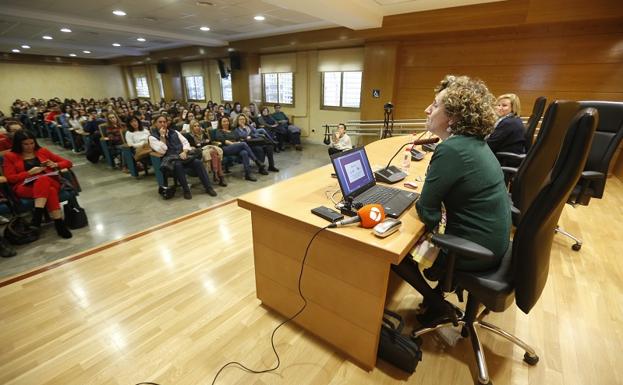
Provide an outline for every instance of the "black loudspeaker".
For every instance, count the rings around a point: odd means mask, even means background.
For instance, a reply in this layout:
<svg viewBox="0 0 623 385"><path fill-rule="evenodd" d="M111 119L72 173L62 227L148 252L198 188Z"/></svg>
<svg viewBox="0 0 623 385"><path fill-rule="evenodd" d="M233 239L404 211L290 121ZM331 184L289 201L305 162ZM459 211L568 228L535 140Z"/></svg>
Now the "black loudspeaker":
<svg viewBox="0 0 623 385"><path fill-rule="evenodd" d="M234 51L229 53L230 65L232 70L240 70L241 68L241 60L239 52Z"/></svg>
<svg viewBox="0 0 623 385"><path fill-rule="evenodd" d="M219 69L220 75L223 78L227 78L228 76L223 60L219 59L217 61Z"/></svg>
<svg viewBox="0 0 623 385"><path fill-rule="evenodd" d="M165 63L164 62L160 62L158 63L157 64L157 72L161 74L162 74L167 72L167 68Z"/></svg>

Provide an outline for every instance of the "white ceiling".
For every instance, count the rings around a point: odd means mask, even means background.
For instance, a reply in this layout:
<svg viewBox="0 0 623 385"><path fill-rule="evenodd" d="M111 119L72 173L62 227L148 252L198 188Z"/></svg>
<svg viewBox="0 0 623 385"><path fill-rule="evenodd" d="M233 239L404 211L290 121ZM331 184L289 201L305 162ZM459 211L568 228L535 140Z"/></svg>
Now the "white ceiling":
<svg viewBox="0 0 623 385"><path fill-rule="evenodd" d="M105 0L89 1L67 0L0 0L0 52L9 52L18 48L22 53L59 56L68 56L73 53L80 57L103 59L125 56L145 55L152 51L191 45L214 47L226 46L231 41L340 26L356 29L377 28L381 26L383 16L402 13L501 0L201 0ZM115 16L111 12L117 9L127 12L126 16ZM256 21L252 18L257 15L265 16L265 21ZM71 28L71 33L59 32L62 27ZM208 26L211 31L205 32L198 29L202 26ZM53 36L53 40L42 40L43 35ZM146 38L145 42L136 41L138 37ZM29 45L31 49L22 49L21 45ZM112 43L119 43L121 47L113 47Z"/></svg>

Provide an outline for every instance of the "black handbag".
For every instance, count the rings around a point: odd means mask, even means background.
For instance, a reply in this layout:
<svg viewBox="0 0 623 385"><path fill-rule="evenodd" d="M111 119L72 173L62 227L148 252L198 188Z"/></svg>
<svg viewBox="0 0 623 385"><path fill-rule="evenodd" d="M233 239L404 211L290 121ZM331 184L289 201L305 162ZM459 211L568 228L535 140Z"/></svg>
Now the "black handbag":
<svg viewBox="0 0 623 385"><path fill-rule="evenodd" d="M387 362L409 373L414 373L418 362L422 360L422 352L419 345L417 344L407 336L401 334L404 324L402 317L398 314L388 310L384 310L383 323L382 322L377 356Z"/></svg>
<svg viewBox="0 0 623 385"><path fill-rule="evenodd" d="M88 218L85 211L78 203L76 198L72 197L64 206L64 212L65 222L67 226L71 229L77 229L82 228L88 226Z"/></svg>
<svg viewBox="0 0 623 385"><path fill-rule="evenodd" d="M14 216L7 225L4 230L4 238L12 244L21 245L33 242L39 239L39 232L37 229L30 227L26 221L22 217L18 216Z"/></svg>

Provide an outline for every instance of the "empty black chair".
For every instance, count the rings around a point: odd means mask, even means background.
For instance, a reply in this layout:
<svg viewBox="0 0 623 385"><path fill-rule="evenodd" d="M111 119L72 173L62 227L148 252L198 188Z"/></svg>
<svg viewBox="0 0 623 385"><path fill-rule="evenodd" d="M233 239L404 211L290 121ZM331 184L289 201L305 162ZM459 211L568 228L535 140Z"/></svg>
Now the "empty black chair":
<svg viewBox="0 0 623 385"><path fill-rule="evenodd" d="M521 214L528 208L542 187L557 158L569 125L579 109L579 103L571 101L555 101L550 104L545 115L535 142L521 164L519 168L502 167L505 173L515 173L511 187L511 195L513 210L513 224L517 226L521 218Z"/></svg>
<svg viewBox="0 0 623 385"><path fill-rule="evenodd" d="M597 101L579 101L581 108L593 107L599 112L599 121L595 132L592 146L579 182L572 192L568 202L574 206L578 204L583 205L588 205L591 198L602 198L606 183L609 166L615 153L623 138L623 103L619 102ZM574 240L576 244L572 244L572 249L578 251L582 245L582 241L570 233L558 228L558 232Z"/></svg>
<svg viewBox="0 0 623 385"><path fill-rule="evenodd" d="M507 339L525 350L524 361L531 365L535 365L539 359L534 350L523 341L483 319L490 311L499 312L505 311L514 301L523 312L528 313L537 302L547 281L551 248L558 220L565 204L579 178L587 158L597 120L597 113L595 109L588 108L579 112L572 121L566 133L561 149L553 167L549 168L547 177L535 197L525 211L517 229L512 243L498 268L490 271L474 272L454 270L454 262L457 255L468 256L472 258L492 258L492 252L476 244L452 235L434 235L432 239L434 243L448 252L447 271L442 288L447 291L454 287L467 291L468 295L465 311L457 321L462 327L462 336L469 337L478 365L478 384L491 384L483 351L475 326L491 331ZM417 338L426 333L440 328L453 325L452 320L414 331L413 336ZM484 310L478 315L480 305L484 305Z"/></svg>

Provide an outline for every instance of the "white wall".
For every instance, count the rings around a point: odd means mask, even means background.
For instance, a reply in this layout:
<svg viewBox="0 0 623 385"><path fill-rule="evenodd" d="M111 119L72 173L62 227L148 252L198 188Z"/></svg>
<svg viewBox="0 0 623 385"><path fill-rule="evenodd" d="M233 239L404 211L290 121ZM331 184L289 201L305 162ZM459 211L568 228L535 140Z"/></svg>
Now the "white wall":
<svg viewBox="0 0 623 385"><path fill-rule="evenodd" d="M17 99L41 98L45 100L55 97L77 99L83 97L93 98L116 97L122 97L127 98L122 72L119 66L111 65L64 65L40 64L0 63L0 109L6 114L10 114L10 105Z"/></svg>

